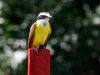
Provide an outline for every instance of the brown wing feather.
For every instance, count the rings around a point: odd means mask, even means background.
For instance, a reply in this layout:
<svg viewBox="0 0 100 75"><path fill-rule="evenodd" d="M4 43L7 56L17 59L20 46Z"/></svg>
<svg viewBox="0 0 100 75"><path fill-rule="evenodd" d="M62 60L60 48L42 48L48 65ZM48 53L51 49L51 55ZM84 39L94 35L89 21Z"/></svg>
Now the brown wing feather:
<svg viewBox="0 0 100 75"><path fill-rule="evenodd" d="M48 42L51 32L51 26L50 28L50 33L48 35L44 45L43 46L44 50L46 47Z"/></svg>
<svg viewBox="0 0 100 75"><path fill-rule="evenodd" d="M36 27L36 23L32 24L32 25L30 29L28 40L28 48L31 48L32 46L33 41L34 37L34 32Z"/></svg>
<svg viewBox="0 0 100 75"><path fill-rule="evenodd" d="M47 37L47 38L44 45L43 46L44 50L46 48L50 35L50 33Z"/></svg>

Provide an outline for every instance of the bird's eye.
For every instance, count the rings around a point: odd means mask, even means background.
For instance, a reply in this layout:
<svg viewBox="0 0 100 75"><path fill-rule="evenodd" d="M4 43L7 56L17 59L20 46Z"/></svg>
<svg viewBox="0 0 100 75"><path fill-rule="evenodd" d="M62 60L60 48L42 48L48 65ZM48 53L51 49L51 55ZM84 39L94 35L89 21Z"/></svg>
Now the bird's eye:
<svg viewBox="0 0 100 75"><path fill-rule="evenodd" d="M43 15L42 18L43 19L46 17Z"/></svg>
<svg viewBox="0 0 100 75"><path fill-rule="evenodd" d="M44 19L48 17L44 15L43 15L40 16L36 19Z"/></svg>

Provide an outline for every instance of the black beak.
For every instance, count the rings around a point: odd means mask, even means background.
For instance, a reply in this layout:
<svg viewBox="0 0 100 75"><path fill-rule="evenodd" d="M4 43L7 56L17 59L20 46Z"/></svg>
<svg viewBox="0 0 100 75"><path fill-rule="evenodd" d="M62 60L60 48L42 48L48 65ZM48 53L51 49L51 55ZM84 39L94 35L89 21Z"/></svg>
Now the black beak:
<svg viewBox="0 0 100 75"><path fill-rule="evenodd" d="M52 16L47 17L50 18L52 18Z"/></svg>

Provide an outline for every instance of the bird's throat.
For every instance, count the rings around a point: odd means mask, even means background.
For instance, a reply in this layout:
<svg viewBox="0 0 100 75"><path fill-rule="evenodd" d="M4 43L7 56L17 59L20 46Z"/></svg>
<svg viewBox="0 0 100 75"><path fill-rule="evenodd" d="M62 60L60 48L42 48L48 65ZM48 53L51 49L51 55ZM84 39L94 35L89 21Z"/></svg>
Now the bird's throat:
<svg viewBox="0 0 100 75"><path fill-rule="evenodd" d="M49 24L48 19L43 19L35 21L37 22L37 23L42 25L45 26Z"/></svg>

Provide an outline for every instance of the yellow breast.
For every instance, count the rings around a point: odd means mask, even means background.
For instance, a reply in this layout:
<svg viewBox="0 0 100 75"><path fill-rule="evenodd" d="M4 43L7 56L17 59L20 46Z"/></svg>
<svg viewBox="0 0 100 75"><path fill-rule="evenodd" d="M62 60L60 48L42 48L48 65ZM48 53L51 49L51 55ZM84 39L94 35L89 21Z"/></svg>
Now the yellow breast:
<svg viewBox="0 0 100 75"><path fill-rule="evenodd" d="M52 33L51 32L51 29L50 24L46 25L42 25L37 23L36 26L35 33L34 34L34 38L33 45L37 47L38 49L39 45L44 45L45 42L47 38L48 34Z"/></svg>

